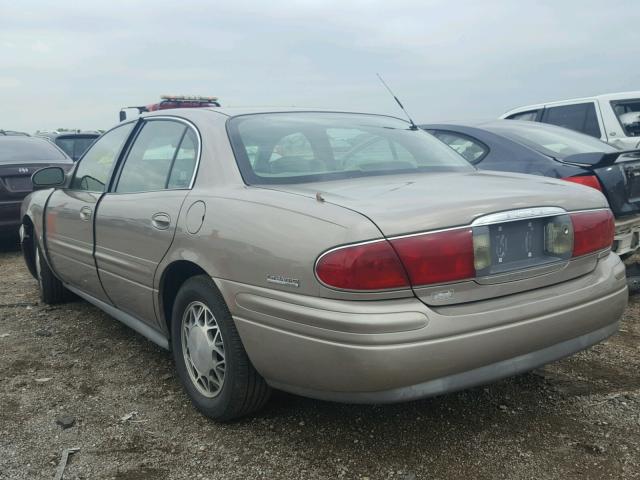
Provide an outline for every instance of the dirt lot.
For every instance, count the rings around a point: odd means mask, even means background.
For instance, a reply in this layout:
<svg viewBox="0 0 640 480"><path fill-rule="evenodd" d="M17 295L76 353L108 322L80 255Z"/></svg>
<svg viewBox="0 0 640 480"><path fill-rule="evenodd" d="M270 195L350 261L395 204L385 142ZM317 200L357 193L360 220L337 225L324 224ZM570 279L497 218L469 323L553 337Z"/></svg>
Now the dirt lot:
<svg viewBox="0 0 640 480"><path fill-rule="evenodd" d="M356 406L321 402L278 393L259 416L226 425L217 425L194 411L174 375L170 355L82 300L53 308L38 304L37 287L11 243L0 247L0 479L52 479L64 448L79 447L67 466L65 479L187 479L260 478L271 479L386 478L399 479L606 479L640 478L640 299L632 299L623 321L621 333L595 348L537 371L489 386L428 400L393 406ZM64 414L75 418L74 426L63 430L55 421Z"/></svg>

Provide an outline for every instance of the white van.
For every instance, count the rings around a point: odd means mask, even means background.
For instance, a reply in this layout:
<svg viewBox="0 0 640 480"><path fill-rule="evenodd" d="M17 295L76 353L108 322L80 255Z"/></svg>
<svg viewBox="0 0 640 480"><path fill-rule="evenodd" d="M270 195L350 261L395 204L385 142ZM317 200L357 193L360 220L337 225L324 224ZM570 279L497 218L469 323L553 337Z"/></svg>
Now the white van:
<svg viewBox="0 0 640 480"><path fill-rule="evenodd" d="M600 95L592 97L551 102L520 107L504 113L500 118L507 119L528 120L552 124L575 130L597 138L626 150L640 149L640 91Z"/></svg>

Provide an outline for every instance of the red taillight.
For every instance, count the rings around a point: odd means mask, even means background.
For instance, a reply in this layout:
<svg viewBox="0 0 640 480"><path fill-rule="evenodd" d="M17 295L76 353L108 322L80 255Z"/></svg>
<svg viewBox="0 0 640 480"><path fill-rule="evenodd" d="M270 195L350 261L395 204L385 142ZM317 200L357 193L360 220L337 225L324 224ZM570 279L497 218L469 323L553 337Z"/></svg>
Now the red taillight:
<svg viewBox="0 0 640 480"><path fill-rule="evenodd" d="M473 237L471 228L465 228L432 233L428 233L393 239L391 241L406 269L412 285L416 286L461 280L475 277Z"/></svg>
<svg viewBox="0 0 640 480"><path fill-rule="evenodd" d="M316 263L316 275L321 282L330 287L357 291L398 289L460 281L475 278L478 272L481 276L492 264L491 238L489 227L478 227L475 232L471 226L436 232L405 236L337 248L322 255ZM544 248L547 253L546 259L568 259L570 251L573 258L610 248L613 242L615 227L613 214L607 209L570 213L571 226L565 214L547 219L544 228Z"/></svg>
<svg viewBox="0 0 640 480"><path fill-rule="evenodd" d="M575 257L605 249L611 247L614 238L615 230L614 219L611 210L598 210L594 211L579 212L570 214L574 232L574 243L572 256Z"/></svg>
<svg viewBox="0 0 640 480"><path fill-rule="evenodd" d="M588 175L584 176L579 176L567 177L563 178L563 180L575 183L594 188L602 192L603 190L601 185L597 177L593 175Z"/></svg>
<svg viewBox="0 0 640 480"><path fill-rule="evenodd" d="M336 288L351 290L378 290L404 288L409 288L409 283L400 260L388 241L383 240L364 244L344 247L329 252L321 256L316 265L316 275L325 285Z"/></svg>

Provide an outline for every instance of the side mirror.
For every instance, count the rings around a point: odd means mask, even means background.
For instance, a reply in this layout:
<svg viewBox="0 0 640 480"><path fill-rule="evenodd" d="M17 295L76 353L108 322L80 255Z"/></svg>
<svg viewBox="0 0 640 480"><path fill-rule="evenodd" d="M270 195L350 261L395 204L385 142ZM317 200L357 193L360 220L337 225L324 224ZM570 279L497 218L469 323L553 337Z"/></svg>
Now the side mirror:
<svg viewBox="0 0 640 480"><path fill-rule="evenodd" d="M56 187L64 184L65 180L65 171L60 167L46 167L35 172L31 177L34 190Z"/></svg>

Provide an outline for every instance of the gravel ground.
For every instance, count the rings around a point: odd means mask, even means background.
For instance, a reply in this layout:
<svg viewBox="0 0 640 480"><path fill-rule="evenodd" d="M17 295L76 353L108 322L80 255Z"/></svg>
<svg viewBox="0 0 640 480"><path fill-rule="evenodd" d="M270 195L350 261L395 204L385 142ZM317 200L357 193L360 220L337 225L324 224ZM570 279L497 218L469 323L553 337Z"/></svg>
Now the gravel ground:
<svg viewBox="0 0 640 480"><path fill-rule="evenodd" d="M388 406L341 405L276 393L263 412L254 417L221 426L196 413L179 386L169 354L82 300L51 308L38 303L37 286L24 267L19 253L10 243L0 248L0 479L53 479L63 449L77 446L80 450L70 457L64 479L327 479L331 478L382 479L623 479L640 478L640 299L631 299L619 334L592 349L539 370L488 386L418 402ZM73 426L64 429L55 421L64 415L72 417Z"/></svg>

